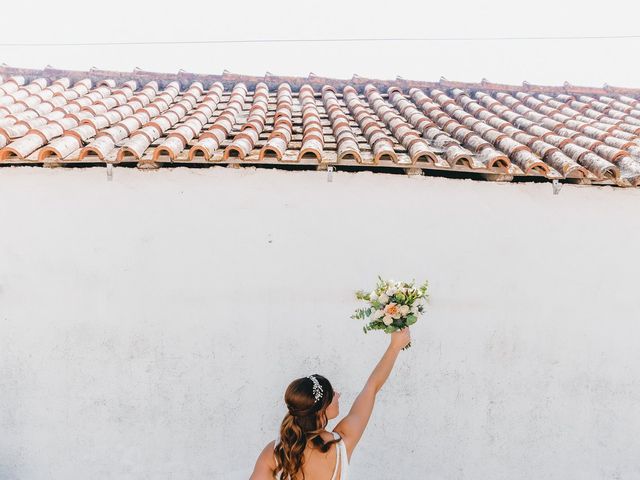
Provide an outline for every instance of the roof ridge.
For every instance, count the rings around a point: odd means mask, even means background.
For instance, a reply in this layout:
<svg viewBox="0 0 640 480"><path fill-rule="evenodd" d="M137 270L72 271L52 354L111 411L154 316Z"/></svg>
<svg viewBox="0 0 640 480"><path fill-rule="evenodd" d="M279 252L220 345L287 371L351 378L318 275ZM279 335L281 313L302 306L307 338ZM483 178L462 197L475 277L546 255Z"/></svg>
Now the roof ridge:
<svg viewBox="0 0 640 480"><path fill-rule="evenodd" d="M351 79L341 79L329 77L323 77L312 74L306 77L274 75L268 72L263 76L235 74L225 70L222 74L207 74L193 73L180 70L175 73L147 71L137 68L129 72L97 69L93 68L87 71L79 70L56 69L48 66L43 69L20 68L4 65L0 67L0 75L5 76L21 75L30 79L41 77L53 81L61 77L68 77L72 80L79 80L89 77L95 83L107 79L113 79L120 83L130 80L138 80L141 85L153 80L158 81L162 87L172 81L178 81L183 89L198 80L207 88L216 82L221 82L226 87L242 82L252 89L258 82L265 82L271 89L282 83L289 83L295 92L306 83L315 88L320 88L326 84L339 89L351 84L361 94L368 83L384 92L390 87L398 87L406 91L411 88L458 88L467 90L500 91L540 93L552 93L605 95L611 93L640 95L640 88L610 86L606 84L601 87L575 86L565 82L560 86L531 84L525 81L520 85L494 83L484 79L480 82L471 82L451 81L444 78L434 82L415 80L406 80L398 77L394 80L362 77L356 74Z"/></svg>

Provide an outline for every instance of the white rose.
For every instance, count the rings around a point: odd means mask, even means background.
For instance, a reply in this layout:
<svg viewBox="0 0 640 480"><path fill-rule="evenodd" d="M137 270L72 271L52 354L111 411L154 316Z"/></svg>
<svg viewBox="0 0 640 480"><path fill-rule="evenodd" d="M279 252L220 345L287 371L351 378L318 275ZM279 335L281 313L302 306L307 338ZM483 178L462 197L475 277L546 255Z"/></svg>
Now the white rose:
<svg viewBox="0 0 640 480"><path fill-rule="evenodd" d="M383 323L388 326L389 325L392 323L393 323L393 318L391 316L387 315L385 315L383 319Z"/></svg>
<svg viewBox="0 0 640 480"><path fill-rule="evenodd" d="M398 290L394 287L389 287L386 292L386 296L387 295L390 297L394 295L397 291Z"/></svg>
<svg viewBox="0 0 640 480"><path fill-rule="evenodd" d="M377 300L378 296L376 292L374 291L373 290L370 294L370 300L373 301Z"/></svg>
<svg viewBox="0 0 640 480"><path fill-rule="evenodd" d="M382 310L375 310L372 316L374 320L376 320L383 316L384 314Z"/></svg>
<svg viewBox="0 0 640 480"><path fill-rule="evenodd" d="M407 305L404 305L400 306L400 313L404 316L408 314L410 310L410 307Z"/></svg>
<svg viewBox="0 0 640 480"><path fill-rule="evenodd" d="M387 295L383 293L378 298L378 302L382 304L386 304L389 300L388 296Z"/></svg>
<svg viewBox="0 0 640 480"><path fill-rule="evenodd" d="M414 305L415 306L412 306L410 310L413 315L414 313L414 315L419 313L418 307Z"/></svg>

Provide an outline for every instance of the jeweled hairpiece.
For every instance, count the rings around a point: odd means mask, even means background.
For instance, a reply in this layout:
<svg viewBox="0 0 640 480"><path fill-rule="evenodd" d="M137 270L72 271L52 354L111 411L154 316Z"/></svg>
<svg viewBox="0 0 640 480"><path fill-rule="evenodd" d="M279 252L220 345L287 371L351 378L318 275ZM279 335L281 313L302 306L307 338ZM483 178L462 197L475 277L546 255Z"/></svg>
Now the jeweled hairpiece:
<svg viewBox="0 0 640 480"><path fill-rule="evenodd" d="M307 377L307 378L311 379L314 385L313 386L313 393L315 400L314 404L315 402L316 404L321 397L322 399L323 393L323 389L318 380L312 375L311 375Z"/></svg>

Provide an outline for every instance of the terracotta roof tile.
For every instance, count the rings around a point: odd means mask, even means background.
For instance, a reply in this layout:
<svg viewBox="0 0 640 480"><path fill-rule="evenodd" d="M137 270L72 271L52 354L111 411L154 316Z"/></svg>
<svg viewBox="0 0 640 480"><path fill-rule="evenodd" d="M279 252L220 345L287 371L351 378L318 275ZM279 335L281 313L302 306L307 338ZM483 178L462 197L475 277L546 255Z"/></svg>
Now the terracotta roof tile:
<svg viewBox="0 0 640 480"><path fill-rule="evenodd" d="M273 119L273 126L266 143L260 151L259 160L264 160L268 158L274 158L278 160L282 160L293 135L293 122L292 118L293 106L293 99L290 85L287 83L283 83L278 86L276 108Z"/></svg>
<svg viewBox="0 0 640 480"><path fill-rule="evenodd" d="M297 161L303 158L312 158L321 163L323 159L324 139L323 130L313 88L308 84L302 86L299 92L299 101L301 105L302 125L302 143L297 157Z"/></svg>
<svg viewBox="0 0 640 480"><path fill-rule="evenodd" d="M246 122L241 126L240 131L233 137L233 141L227 147L224 152L223 159L236 158L244 159L252 151L262 132L267 121L267 113L269 106L269 87L264 83L259 83L256 87L253 96L253 101Z"/></svg>
<svg viewBox="0 0 640 480"><path fill-rule="evenodd" d="M332 132L336 143L336 150L337 154L336 161L353 159L362 164L362 157L356 135L354 130L350 124L349 119L336 95L335 87L325 86L322 89L322 94L323 104L328 118L331 123Z"/></svg>
<svg viewBox="0 0 640 480"><path fill-rule="evenodd" d="M234 136L232 141L226 148L223 155L223 159L235 158L244 159L251 153L263 130L266 123L269 97L269 89L265 83L259 83L256 87L253 96L253 101L246 121L241 127L239 132Z"/></svg>
<svg viewBox="0 0 640 480"><path fill-rule="evenodd" d="M507 156L493 148L490 143L477 133L481 129L480 122L455 104L452 99L441 99L443 108L448 112L443 111L439 105L421 90L415 88L410 90L411 98L435 124L438 128L450 135L475 154L484 167L488 169L508 171L511 163ZM435 88L430 94L440 97L445 94Z"/></svg>
<svg viewBox="0 0 640 480"><path fill-rule="evenodd" d="M158 74L150 72L78 72L47 69L40 71L0 67L0 164L82 165L112 163L151 168L174 164L246 164L285 165L291 163L323 169L329 164L347 168L463 175L493 179L542 179L625 186L640 186L640 90L617 87L592 88L571 86L501 85L492 83L390 81L354 77L348 81L311 76L307 78L266 76L262 78L233 75Z"/></svg>
<svg viewBox="0 0 640 480"><path fill-rule="evenodd" d="M365 95L368 101L375 113L385 124L391 132L394 137L405 147L413 163L420 161L431 164L436 164L437 158L430 145L397 111L385 101L375 86L370 84L365 87Z"/></svg>
<svg viewBox="0 0 640 480"><path fill-rule="evenodd" d="M344 99L348 109L358 124L364 136L371 147L374 156L373 161L378 164L381 160L391 161L397 164L399 160L394 148L394 142L390 135L385 132L381 126L378 119L373 113L364 101L360 99L354 87L350 86L346 86L343 91Z"/></svg>
<svg viewBox="0 0 640 480"><path fill-rule="evenodd" d="M158 161L162 155L167 155L173 162L190 141L198 136L204 126L215 112L223 92L223 85L217 81L203 96L202 84L192 85L192 92L189 96L194 102L191 109L192 113L183 115L181 120L167 137L155 150L153 154L153 160ZM173 124L168 120L161 123L151 123L139 132L144 138L132 137L137 144L136 158L140 159L144 151L148 148L150 144L166 132Z"/></svg>
<svg viewBox="0 0 640 480"><path fill-rule="evenodd" d="M399 88L394 87L389 89L388 93L390 101L407 121L426 139L430 141L433 146L443 150L443 154L448 163L452 167L463 165L472 169L472 153L468 150L460 146L460 142L452 137L449 131L442 130L432 121L419 111L415 104L405 97ZM432 112L439 109L435 108L430 110Z"/></svg>
<svg viewBox="0 0 640 480"><path fill-rule="evenodd" d="M190 149L189 158L192 160L198 157L202 157L206 160L210 160L222 143L228 136L237 123L241 113L245 106L248 90L244 83L238 83L232 90L230 97L226 106L208 130L199 136L198 142Z"/></svg>

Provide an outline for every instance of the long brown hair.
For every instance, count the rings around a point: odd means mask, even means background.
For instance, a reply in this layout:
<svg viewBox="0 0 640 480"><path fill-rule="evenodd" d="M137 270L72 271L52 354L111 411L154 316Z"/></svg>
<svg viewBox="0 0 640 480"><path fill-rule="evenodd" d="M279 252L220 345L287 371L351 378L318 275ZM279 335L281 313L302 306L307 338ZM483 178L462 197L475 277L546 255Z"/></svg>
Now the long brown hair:
<svg viewBox="0 0 640 480"><path fill-rule="evenodd" d="M323 453L327 452L332 444L339 442L340 438L325 443L320 434L325 428L328 422L326 410L333 400L334 392L330 382L323 375L313 374L323 389L321 398L316 402L313 393L313 381L307 377L299 378L290 383L285 392L285 401L288 411L283 420L280 429L280 442L275 445L275 453L277 464L275 473L281 473L281 480L294 480L300 471L304 480L305 476L302 470L304 459L303 454L308 441L312 441L312 448L317 448Z"/></svg>

